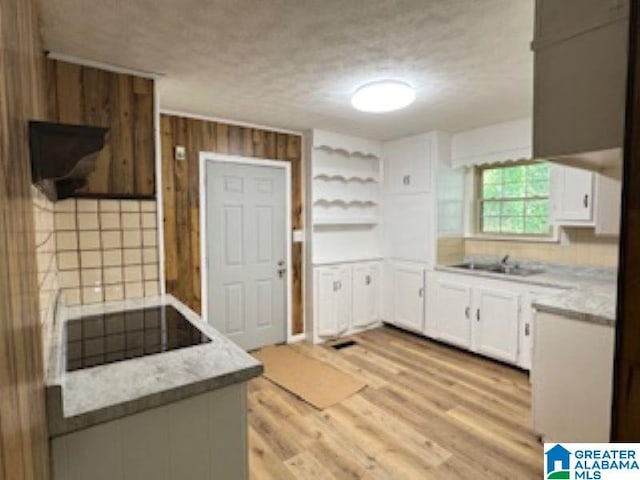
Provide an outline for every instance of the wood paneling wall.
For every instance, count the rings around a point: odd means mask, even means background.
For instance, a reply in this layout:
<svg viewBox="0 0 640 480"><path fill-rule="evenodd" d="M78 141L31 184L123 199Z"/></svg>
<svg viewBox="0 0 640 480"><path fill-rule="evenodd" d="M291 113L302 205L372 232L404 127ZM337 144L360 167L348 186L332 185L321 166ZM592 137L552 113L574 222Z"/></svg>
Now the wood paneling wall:
<svg viewBox="0 0 640 480"><path fill-rule="evenodd" d="M27 139L27 123L29 119L43 119L45 107L43 92L43 58L40 47L36 0L0 0L0 480L42 480L48 478L48 451L45 414L41 331L39 318L33 209L32 203L29 153Z"/></svg>
<svg viewBox="0 0 640 480"><path fill-rule="evenodd" d="M154 84L152 80L135 76L107 71L56 60L47 59L46 82L49 120L65 123L108 127L110 131L107 144L98 157L96 169L90 176L87 184L80 193L85 196L155 196Z"/></svg>
<svg viewBox="0 0 640 480"><path fill-rule="evenodd" d="M612 440L623 442L640 442L640 250L639 246L640 242L640 3L633 1L631 5L630 26L629 67L623 184L623 193L621 223L620 268L618 284L618 306L616 332L616 352L614 378L614 400L612 420Z"/></svg>
<svg viewBox="0 0 640 480"><path fill-rule="evenodd" d="M199 210L199 152L204 151L281 160L291 162L292 186L292 229L303 228L303 190L301 136L175 116L161 115L163 204L164 208L165 271L167 292L171 293L197 311L201 310L200 239ZM293 333L301 333L303 329L303 295L302 290L303 258L302 243L292 243L292 263ZM178 145L186 146L187 161L174 161L174 147Z"/></svg>

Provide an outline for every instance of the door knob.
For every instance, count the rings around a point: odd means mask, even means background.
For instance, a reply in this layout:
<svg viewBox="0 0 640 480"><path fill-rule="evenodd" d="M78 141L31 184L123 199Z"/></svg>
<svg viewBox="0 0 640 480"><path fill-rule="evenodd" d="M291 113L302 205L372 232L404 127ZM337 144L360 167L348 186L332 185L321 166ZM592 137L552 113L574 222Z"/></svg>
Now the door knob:
<svg viewBox="0 0 640 480"><path fill-rule="evenodd" d="M285 261L283 260L279 260L277 264L277 265L281 267L285 265Z"/></svg>
<svg viewBox="0 0 640 480"><path fill-rule="evenodd" d="M286 268L280 268L276 271L278 271L279 278L283 278L284 273L286 272Z"/></svg>

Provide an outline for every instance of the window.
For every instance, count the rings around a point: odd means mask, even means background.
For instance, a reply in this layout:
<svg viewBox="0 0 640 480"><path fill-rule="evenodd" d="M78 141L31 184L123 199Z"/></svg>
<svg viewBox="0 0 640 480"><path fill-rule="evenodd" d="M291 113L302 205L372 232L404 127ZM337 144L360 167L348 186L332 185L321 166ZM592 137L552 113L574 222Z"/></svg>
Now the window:
<svg viewBox="0 0 640 480"><path fill-rule="evenodd" d="M513 165L484 167L479 168L479 232L483 234L537 236L550 235L549 212L549 165L545 162L524 162Z"/></svg>

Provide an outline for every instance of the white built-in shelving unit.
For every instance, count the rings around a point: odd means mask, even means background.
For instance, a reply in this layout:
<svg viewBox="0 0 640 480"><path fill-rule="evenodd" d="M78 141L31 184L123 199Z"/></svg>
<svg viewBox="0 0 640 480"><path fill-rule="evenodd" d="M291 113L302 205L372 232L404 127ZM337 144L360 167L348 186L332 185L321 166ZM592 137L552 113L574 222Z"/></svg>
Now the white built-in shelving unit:
<svg viewBox="0 0 640 480"><path fill-rule="evenodd" d="M381 164L380 159L375 153L358 150L349 150L338 144L322 145L314 145L312 162L313 182L312 186L313 194L313 226L350 225L373 225L377 223L379 217Z"/></svg>
<svg viewBox="0 0 640 480"><path fill-rule="evenodd" d="M318 130L314 130L311 145L311 170L309 202L312 206L311 220L313 227L313 265L320 265L344 262L352 262L382 257L381 239L382 173L382 143Z"/></svg>
<svg viewBox="0 0 640 480"><path fill-rule="evenodd" d="M382 258L382 143L318 130L312 132L311 153L311 168L307 200L311 206L313 282L313 341L320 341L379 325L382 312L381 296L383 263Z"/></svg>

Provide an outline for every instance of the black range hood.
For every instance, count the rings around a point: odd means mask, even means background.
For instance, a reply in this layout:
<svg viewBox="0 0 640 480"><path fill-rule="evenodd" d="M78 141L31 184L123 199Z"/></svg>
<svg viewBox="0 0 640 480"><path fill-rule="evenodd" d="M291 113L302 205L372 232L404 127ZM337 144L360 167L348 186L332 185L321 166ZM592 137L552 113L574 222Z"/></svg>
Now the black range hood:
<svg viewBox="0 0 640 480"><path fill-rule="evenodd" d="M55 201L71 197L79 189L86 185L88 176L95 168L95 163L99 153L105 145L108 128L65 124L36 121L30 121L29 126L29 141L31 156L32 181L50 200Z"/></svg>

